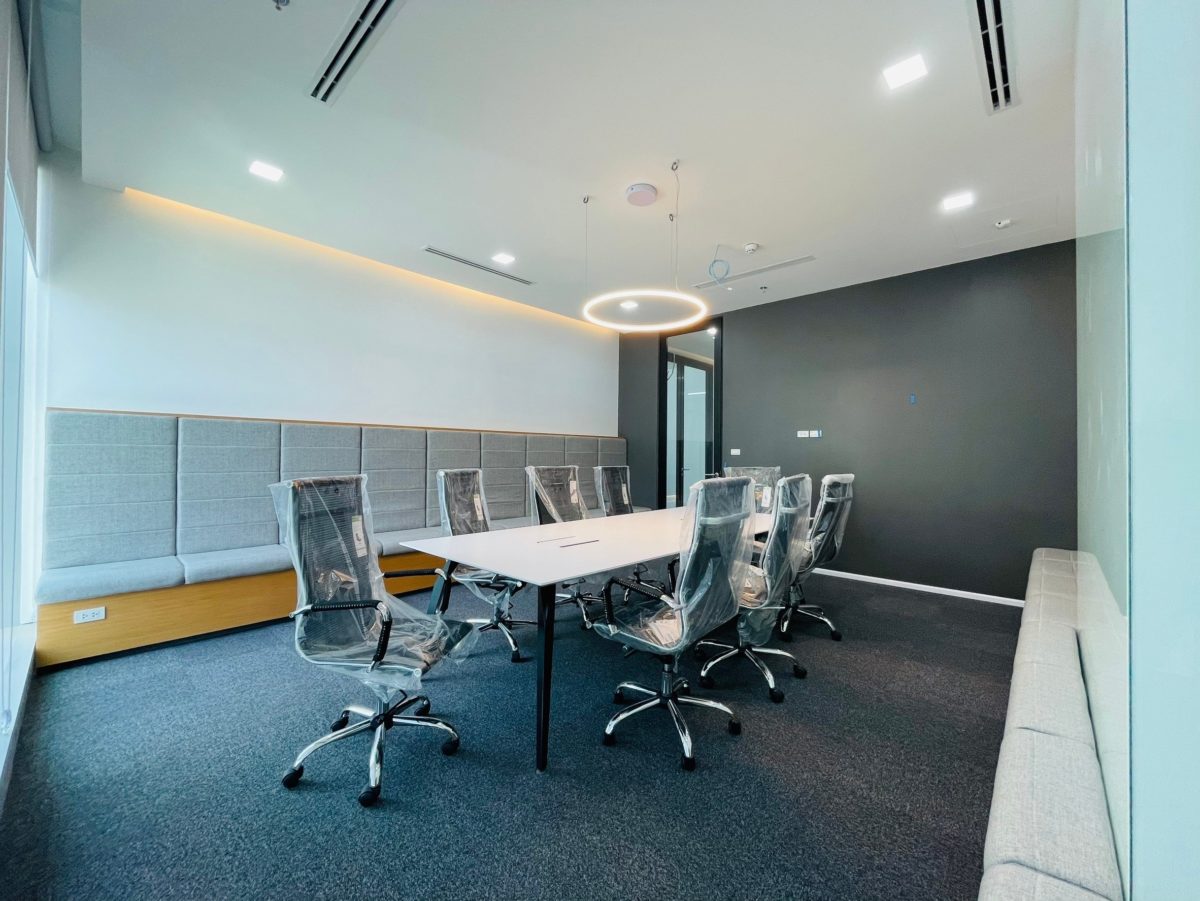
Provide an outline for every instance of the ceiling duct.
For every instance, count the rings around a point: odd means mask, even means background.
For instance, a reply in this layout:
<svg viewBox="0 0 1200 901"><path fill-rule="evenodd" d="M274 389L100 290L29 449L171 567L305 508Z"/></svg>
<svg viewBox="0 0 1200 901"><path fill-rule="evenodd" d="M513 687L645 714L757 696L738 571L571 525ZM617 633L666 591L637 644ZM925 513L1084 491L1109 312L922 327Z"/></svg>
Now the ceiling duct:
<svg viewBox="0 0 1200 901"><path fill-rule="evenodd" d="M730 275L719 280L711 280L693 285L694 289L701 290L774 271L793 266L814 261L816 258L812 255L791 259Z"/></svg>
<svg viewBox="0 0 1200 901"><path fill-rule="evenodd" d="M984 84L986 99L992 113L1001 111L1015 104L1010 55L1006 45L1004 19L1000 0L972 0L978 21L979 33L978 45L984 70Z"/></svg>
<svg viewBox="0 0 1200 901"><path fill-rule="evenodd" d="M407 0L359 0L356 9L334 43L314 78L309 95L322 103L332 102L377 42L383 31Z"/></svg>
<svg viewBox="0 0 1200 901"><path fill-rule="evenodd" d="M528 286L534 284L533 282L510 273L499 270L485 264L464 258L426 244L421 249L425 251L451 261L493 274Z"/></svg>

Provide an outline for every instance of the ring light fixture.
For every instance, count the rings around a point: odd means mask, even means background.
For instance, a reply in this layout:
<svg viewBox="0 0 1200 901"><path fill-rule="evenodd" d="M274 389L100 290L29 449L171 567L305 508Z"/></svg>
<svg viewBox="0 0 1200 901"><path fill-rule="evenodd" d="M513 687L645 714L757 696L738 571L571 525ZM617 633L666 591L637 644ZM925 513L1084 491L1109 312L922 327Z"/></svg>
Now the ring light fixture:
<svg viewBox="0 0 1200 901"><path fill-rule="evenodd" d="M658 289L627 289L601 294L587 301L583 307L582 314L586 319L594 324L626 332L653 332L673 330L683 328L708 318L709 310L704 301L693 295L677 291ZM675 301L692 306L695 311L684 318L667 322L643 324L626 323L605 319L591 312L596 307L610 302L645 298Z"/></svg>

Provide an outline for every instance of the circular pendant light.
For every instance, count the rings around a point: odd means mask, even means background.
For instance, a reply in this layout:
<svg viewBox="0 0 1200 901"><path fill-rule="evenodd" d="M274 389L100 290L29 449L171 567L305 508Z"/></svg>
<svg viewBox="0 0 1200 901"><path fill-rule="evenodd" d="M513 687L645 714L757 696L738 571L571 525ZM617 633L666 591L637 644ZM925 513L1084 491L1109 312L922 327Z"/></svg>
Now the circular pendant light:
<svg viewBox="0 0 1200 901"><path fill-rule="evenodd" d="M589 321L597 325L627 332L648 332L669 331L686 327L706 319L710 313L704 301L693 295L682 292L662 289L627 289L601 294L587 301L583 307L582 314ZM680 307L681 317L668 321L639 322L631 316L635 311L651 303L658 310L664 305ZM611 306L620 311L629 311L630 317L623 318L619 313L606 315L606 306ZM626 307L631 302L635 305Z"/></svg>

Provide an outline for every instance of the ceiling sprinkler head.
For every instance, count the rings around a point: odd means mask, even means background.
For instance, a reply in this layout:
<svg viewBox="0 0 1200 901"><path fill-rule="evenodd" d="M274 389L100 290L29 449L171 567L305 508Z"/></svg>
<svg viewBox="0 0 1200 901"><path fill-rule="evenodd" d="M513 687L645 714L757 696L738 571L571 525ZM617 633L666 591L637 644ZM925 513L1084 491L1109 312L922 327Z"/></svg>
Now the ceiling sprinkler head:
<svg viewBox="0 0 1200 901"><path fill-rule="evenodd" d="M760 285L760 292L765 292L768 290L768 286L764 285Z"/></svg>
<svg viewBox="0 0 1200 901"><path fill-rule="evenodd" d="M1011 218L1002 218L994 221L994 227L999 230L1003 230L1011 226L1012 222Z"/></svg>
<svg viewBox="0 0 1200 901"><path fill-rule="evenodd" d="M755 253L759 250L761 245L755 242L750 242L745 244L743 249L746 254L751 255Z"/></svg>

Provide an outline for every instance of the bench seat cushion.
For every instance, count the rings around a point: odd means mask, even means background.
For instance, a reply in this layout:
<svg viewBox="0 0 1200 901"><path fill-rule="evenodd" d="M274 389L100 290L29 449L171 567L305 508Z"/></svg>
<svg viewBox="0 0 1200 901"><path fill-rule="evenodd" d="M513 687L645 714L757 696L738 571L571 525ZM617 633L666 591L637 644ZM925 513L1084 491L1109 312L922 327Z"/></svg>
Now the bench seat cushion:
<svg viewBox="0 0 1200 901"><path fill-rule="evenodd" d="M97 598L116 594L173 587L184 584L184 568L175 555L136 560L93 564L45 570L37 584L36 597L37 603L50 603Z"/></svg>
<svg viewBox="0 0 1200 901"><path fill-rule="evenodd" d="M180 555L179 559L183 565L186 584L192 584L290 570L292 565L288 551L282 544L239 548Z"/></svg>
<svg viewBox="0 0 1200 901"><path fill-rule="evenodd" d="M1073 666L1056 666L1037 663L1025 663L1014 666L1005 726L1006 732L1023 729L1055 735L1094 747L1093 727L1089 714L1087 695L1078 663Z"/></svg>
<svg viewBox="0 0 1200 901"><path fill-rule="evenodd" d="M1020 629L1014 659L1014 670L1026 663L1060 666L1079 666L1079 650L1076 630L1066 624L1050 621L1034 620L1023 625Z"/></svg>
<svg viewBox="0 0 1200 901"><path fill-rule="evenodd" d="M1119 901L1122 891L1100 770L1094 749L1080 742L1021 728L1008 732L1002 740L984 852L984 869L1002 864L1015 863L1111 899Z"/></svg>
<svg viewBox="0 0 1200 901"><path fill-rule="evenodd" d="M979 901L1097 901L1105 897L1073 884L1015 863L1005 863L992 866L986 870L980 888Z"/></svg>

